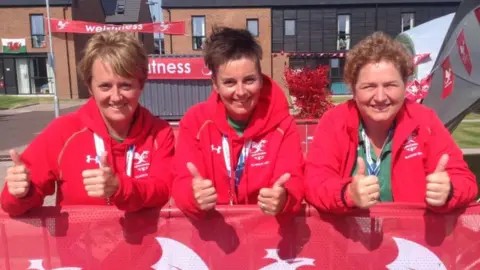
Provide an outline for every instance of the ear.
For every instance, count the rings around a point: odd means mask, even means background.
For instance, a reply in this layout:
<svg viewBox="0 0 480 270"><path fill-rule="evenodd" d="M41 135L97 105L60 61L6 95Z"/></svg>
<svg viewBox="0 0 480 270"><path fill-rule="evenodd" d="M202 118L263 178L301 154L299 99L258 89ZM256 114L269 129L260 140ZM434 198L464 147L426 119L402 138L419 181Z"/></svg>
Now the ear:
<svg viewBox="0 0 480 270"><path fill-rule="evenodd" d="M218 93L218 87L216 82L216 78L212 75L211 79L212 85L215 91Z"/></svg>

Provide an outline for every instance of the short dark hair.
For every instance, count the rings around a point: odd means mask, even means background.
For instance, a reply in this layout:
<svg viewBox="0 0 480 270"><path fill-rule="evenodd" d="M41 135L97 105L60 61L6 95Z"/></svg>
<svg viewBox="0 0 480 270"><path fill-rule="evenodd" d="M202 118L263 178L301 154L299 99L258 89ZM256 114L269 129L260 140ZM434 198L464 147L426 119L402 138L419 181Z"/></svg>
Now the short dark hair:
<svg viewBox="0 0 480 270"><path fill-rule="evenodd" d="M245 57L250 58L255 61L260 73L261 71L260 61L262 58L262 49L261 47L251 33L245 29L238 29L226 27L214 27L212 33L205 42L203 50L204 56L204 60L208 68L212 71L213 77L216 76L219 66L233 60L237 60Z"/></svg>

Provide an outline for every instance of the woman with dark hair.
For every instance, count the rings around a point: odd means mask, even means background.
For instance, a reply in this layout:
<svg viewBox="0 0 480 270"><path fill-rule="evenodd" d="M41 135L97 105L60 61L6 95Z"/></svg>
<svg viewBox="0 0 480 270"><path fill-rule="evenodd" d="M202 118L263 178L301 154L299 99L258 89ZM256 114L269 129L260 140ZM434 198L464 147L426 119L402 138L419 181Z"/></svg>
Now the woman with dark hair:
<svg viewBox="0 0 480 270"><path fill-rule="evenodd" d="M178 207L189 215L202 216L217 205L224 204L257 204L265 214L274 215L284 212L293 212L299 209L303 196L303 158L299 136L294 119L289 113L288 102L281 88L261 72L262 50L250 32L242 29L222 28L215 30L204 45L204 57L206 64L211 71L214 90L207 101L196 105L189 109L180 123L180 127L174 166L175 177L173 186L172 195Z"/></svg>
<svg viewBox="0 0 480 270"><path fill-rule="evenodd" d="M356 208L368 208L379 202L400 202L425 203L432 211L444 212L467 205L474 200L477 193L477 184L474 176L463 159L462 152L456 144L447 130L434 112L422 105L405 100L405 87L408 79L414 71L412 58L402 45L381 32L373 34L357 44L347 55L345 70L345 81L353 92L353 99L327 112L319 121L307 159L306 170L306 197L309 202L321 210L340 213Z"/></svg>

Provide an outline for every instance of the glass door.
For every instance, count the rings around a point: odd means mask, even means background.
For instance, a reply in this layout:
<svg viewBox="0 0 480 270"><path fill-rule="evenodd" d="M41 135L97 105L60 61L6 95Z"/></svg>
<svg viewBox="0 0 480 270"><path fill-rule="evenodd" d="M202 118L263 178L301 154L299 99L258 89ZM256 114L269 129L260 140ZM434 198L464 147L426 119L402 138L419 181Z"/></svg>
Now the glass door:
<svg viewBox="0 0 480 270"><path fill-rule="evenodd" d="M22 58L19 58L15 59L16 64L17 78L18 94L29 94L31 93L30 84L30 74L29 63L29 59Z"/></svg>

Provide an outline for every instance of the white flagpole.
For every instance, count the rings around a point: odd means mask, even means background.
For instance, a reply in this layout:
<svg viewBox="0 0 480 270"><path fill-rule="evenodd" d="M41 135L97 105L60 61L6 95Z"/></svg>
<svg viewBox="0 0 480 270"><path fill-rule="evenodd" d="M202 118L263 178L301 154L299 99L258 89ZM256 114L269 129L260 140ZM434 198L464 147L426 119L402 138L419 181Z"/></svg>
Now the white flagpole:
<svg viewBox="0 0 480 270"><path fill-rule="evenodd" d="M49 43L49 55L48 60L51 70L52 68L53 80L52 85L54 96L54 102L55 118L59 117L60 112L59 107L59 101L56 86L56 74L54 66L55 59L54 57L53 50L52 37L51 30L50 13L49 4L49 0L46 0L47 18L48 31Z"/></svg>

